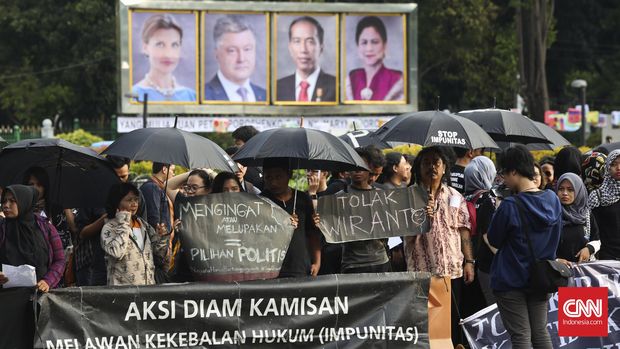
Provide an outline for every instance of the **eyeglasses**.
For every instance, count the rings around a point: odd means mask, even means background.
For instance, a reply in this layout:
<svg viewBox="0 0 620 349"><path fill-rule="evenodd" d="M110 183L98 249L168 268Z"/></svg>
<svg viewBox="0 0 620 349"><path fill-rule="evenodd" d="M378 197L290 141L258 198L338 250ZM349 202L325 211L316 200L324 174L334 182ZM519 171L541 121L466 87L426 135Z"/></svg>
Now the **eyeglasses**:
<svg viewBox="0 0 620 349"><path fill-rule="evenodd" d="M185 192L195 192L202 188L206 188L206 186L198 186L190 185L186 185L182 187Z"/></svg>

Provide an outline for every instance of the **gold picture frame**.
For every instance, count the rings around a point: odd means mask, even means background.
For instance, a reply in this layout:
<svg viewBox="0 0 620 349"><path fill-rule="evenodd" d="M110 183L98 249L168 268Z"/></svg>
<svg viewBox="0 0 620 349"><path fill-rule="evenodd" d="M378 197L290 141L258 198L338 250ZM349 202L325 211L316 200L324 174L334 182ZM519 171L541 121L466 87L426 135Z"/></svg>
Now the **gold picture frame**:
<svg viewBox="0 0 620 349"><path fill-rule="evenodd" d="M273 73L272 78L272 104L283 106L332 106L340 104L340 66L339 62L340 56L340 19L338 13L310 13L312 14L297 12L274 12L272 21L273 25L271 29L273 38L272 56L275 57L271 60ZM335 22L335 55L336 59L335 74L335 101L330 101L302 102L286 100L278 100L277 88L278 82L278 40L278 17L285 17L301 17L305 16L314 17L333 17Z"/></svg>
<svg viewBox="0 0 620 349"><path fill-rule="evenodd" d="M202 78L200 84L200 104L207 105L269 105L271 98L271 57L270 12L236 11L224 11L216 10L214 11L201 11L201 26L200 31L201 35L200 46L201 60L200 64L201 70L200 75ZM205 86L210 79L206 75L206 37L207 35L205 26L206 22L206 16L210 14L217 14L260 15L264 16L265 22L265 70L265 84L266 96L265 101L247 102L242 102L219 100L207 100L205 97ZM254 33L258 36L260 33Z"/></svg>
<svg viewBox="0 0 620 349"><path fill-rule="evenodd" d="M195 83L194 90L196 93L196 101L155 101L149 100L147 104L176 105L195 105L199 104L199 97L198 90L200 81L199 68L199 32L198 34L199 20L198 11L184 10L171 10L149 9L128 9L128 47L129 69L129 91L133 90L134 83L133 78L133 70L134 66L133 57L133 13L165 13L188 14L194 14L195 42L195 52L194 56L195 66ZM131 98L129 103L141 105L143 103Z"/></svg>

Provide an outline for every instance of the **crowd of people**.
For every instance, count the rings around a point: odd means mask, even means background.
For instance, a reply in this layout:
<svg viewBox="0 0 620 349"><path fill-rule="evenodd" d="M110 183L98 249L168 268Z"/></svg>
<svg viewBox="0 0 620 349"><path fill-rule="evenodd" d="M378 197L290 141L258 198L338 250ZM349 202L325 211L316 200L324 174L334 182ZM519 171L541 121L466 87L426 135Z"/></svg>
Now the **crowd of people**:
<svg viewBox="0 0 620 349"><path fill-rule="evenodd" d="M308 192L298 191L288 186L293 174L288 162L277 159L266 160L261 168L246 168L240 164L238 173L196 169L176 176L174 164L153 163L151 178L139 187L129 182L130 160L111 156L107 157L121 182L110 189L106 206L99 208L72 208L56 207L46 199L51 184L43 168L33 167L27 172L22 183L8 186L2 192L2 219L0 223L0 263L12 265L28 264L35 267L38 289L43 292L59 287L113 285L151 285L169 282L195 281L185 259L175 203L179 196L201 196L215 193L244 192L264 196L289 213L295 228L279 277L301 277L340 273L368 273L398 271L423 271L451 279L453 306L452 336L454 344L464 343L458 320L496 302L504 324L511 337L513 348L552 348L546 328L548 294L538 292L528 283L533 259L556 259L568 265L593 260L620 260L620 149L607 154L595 152L584 156L574 147L565 147L554 157L536 163L531 153L523 146L512 147L499 154L495 163L479 149L423 148L416 157L394 152L385 153L372 145L355 149L369 170L335 172L307 169ZM319 196L403 188L415 185L423 187L428 193L427 214L431 223L428 233L403 238L402 244L389 248L385 240L368 240L334 244L326 244L318 227L321 218L316 211ZM250 126L244 126L234 132L235 145L226 151L232 155L259 131ZM6 283L7 277L0 272L0 284ZM533 247L534 257L528 248L529 239Z"/></svg>

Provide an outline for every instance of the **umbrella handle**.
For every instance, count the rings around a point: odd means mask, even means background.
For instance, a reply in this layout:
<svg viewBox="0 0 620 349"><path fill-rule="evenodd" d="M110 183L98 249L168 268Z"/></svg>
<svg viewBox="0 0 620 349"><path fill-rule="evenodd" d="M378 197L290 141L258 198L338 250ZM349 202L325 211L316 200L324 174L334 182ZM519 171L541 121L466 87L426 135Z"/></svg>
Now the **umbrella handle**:
<svg viewBox="0 0 620 349"><path fill-rule="evenodd" d="M169 177L169 171L171 164L166 165L167 172L166 170L166 179L164 182L164 187L162 199L160 203L159 222L160 225L162 222L164 209L164 205L167 206L167 189ZM173 223L171 220L171 224Z"/></svg>

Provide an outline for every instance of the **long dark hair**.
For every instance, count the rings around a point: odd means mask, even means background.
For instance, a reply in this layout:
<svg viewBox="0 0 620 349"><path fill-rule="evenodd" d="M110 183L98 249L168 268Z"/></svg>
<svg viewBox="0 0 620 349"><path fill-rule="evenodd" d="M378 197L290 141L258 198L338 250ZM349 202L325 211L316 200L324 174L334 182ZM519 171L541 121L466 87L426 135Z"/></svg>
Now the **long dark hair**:
<svg viewBox="0 0 620 349"><path fill-rule="evenodd" d="M392 177L395 174L394 167L399 165L404 155L398 152L390 152L385 155L386 164L383 168L382 175L378 178L377 182L382 183L389 182Z"/></svg>
<svg viewBox="0 0 620 349"><path fill-rule="evenodd" d="M428 154L437 154L445 165L446 170L442 178L442 182L445 184L450 176L450 170L452 166L452 159L449 148L437 146L432 147L424 148L419 152L414 161L415 177L417 183L421 184L422 179L421 170L421 163L424 157Z"/></svg>
<svg viewBox="0 0 620 349"><path fill-rule="evenodd" d="M230 172L221 172L214 178L213 183L212 193L222 193L223 191L223 187L225 182L232 179L236 181L241 191L243 191L243 188L238 178L234 173Z"/></svg>

